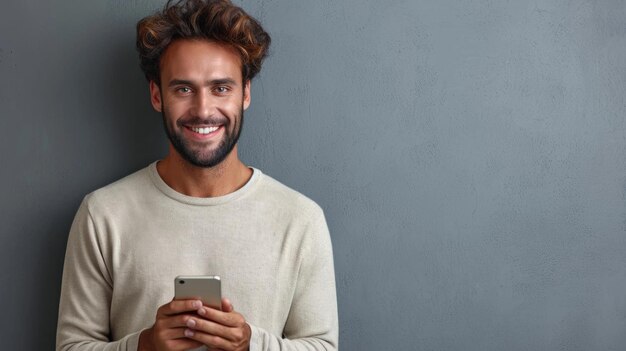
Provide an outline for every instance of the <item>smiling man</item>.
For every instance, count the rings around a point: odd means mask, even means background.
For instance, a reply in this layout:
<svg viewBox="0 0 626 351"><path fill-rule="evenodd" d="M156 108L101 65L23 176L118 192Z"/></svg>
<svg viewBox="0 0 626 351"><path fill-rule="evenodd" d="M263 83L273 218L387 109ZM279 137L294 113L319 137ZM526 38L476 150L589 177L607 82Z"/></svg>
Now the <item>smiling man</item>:
<svg viewBox="0 0 626 351"><path fill-rule="evenodd" d="M163 89L154 81L150 82L152 103L155 109L163 113L166 132L175 151L192 165L202 168L209 168L219 165L231 152L235 146L240 135L243 112L249 106L250 100L249 81L243 83L238 55L232 49L216 43L193 39L191 40L178 40L170 45L161 60Z"/></svg>
<svg viewBox="0 0 626 351"><path fill-rule="evenodd" d="M312 201L254 168L246 166L238 157L237 146L246 110L250 104L251 81L260 69L271 39L257 21L226 0L188 0L168 3L162 11L138 22L137 42L142 68L148 80L152 106L162 114L164 127L170 143L168 155L162 160L86 196L77 213L69 235L64 269L57 335L57 350L337 350L338 322L331 241L322 210ZM223 296L221 310L211 308L196 300L173 300L174 278L179 275L221 275Z"/></svg>
<svg viewBox="0 0 626 351"><path fill-rule="evenodd" d="M150 79L151 102L154 108L163 114L165 129L170 141L170 152L167 158L156 165L162 178L176 190L187 195L201 197L211 197L224 195L246 183L252 174L252 170L244 165L238 158L236 148L243 121L243 113L250 103L250 79L244 79L242 75L241 59L233 48L217 42L194 38L177 39L167 47L160 61L160 83Z"/></svg>

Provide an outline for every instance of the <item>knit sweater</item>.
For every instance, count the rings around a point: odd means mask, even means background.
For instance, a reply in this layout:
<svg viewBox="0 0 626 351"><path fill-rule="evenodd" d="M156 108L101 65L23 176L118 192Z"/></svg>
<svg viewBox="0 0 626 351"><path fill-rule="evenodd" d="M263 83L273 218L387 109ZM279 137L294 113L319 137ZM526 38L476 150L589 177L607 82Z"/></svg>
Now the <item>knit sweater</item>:
<svg viewBox="0 0 626 351"><path fill-rule="evenodd" d="M70 231L65 259L57 334L57 350L136 350L140 332L154 323L158 307L172 300L174 293L174 278L179 275L220 275L222 282L222 296L230 299L236 311L245 317L252 330L250 350L336 350L338 341L338 324L335 283L331 242L322 210L311 200L255 169L251 178L243 187L228 195L209 198L190 197L172 190L158 175L156 162L141 170L86 196L77 213Z"/></svg>

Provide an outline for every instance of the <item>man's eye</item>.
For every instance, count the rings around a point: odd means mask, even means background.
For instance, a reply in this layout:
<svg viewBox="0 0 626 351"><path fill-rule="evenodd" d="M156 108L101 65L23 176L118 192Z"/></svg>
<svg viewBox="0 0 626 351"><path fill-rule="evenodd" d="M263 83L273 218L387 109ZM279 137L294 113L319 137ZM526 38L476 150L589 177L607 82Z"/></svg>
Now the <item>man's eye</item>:
<svg viewBox="0 0 626 351"><path fill-rule="evenodd" d="M219 86L215 88L215 92L220 93L220 94L227 93L229 90L229 88L224 86Z"/></svg>
<svg viewBox="0 0 626 351"><path fill-rule="evenodd" d="M187 87L182 87L178 88L178 90L180 93L190 93L191 91L191 89Z"/></svg>

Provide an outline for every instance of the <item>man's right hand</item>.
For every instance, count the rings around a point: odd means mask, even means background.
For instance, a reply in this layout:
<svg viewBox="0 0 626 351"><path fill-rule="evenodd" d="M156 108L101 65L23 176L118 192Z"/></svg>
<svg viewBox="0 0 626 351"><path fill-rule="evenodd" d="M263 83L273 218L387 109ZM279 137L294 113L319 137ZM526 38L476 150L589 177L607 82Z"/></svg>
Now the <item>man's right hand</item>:
<svg viewBox="0 0 626 351"><path fill-rule="evenodd" d="M140 351L179 351L191 349L203 346L199 342L186 338L184 332L187 327L187 320L193 316L202 306L202 302L198 300L174 300L158 308L154 325L150 328L143 331L140 335L138 349Z"/></svg>

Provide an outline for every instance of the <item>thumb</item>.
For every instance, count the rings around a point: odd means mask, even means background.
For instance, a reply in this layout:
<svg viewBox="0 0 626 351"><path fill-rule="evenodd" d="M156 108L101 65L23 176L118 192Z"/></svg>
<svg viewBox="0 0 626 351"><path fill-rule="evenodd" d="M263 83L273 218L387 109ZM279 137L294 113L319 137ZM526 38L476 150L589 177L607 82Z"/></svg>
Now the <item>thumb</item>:
<svg viewBox="0 0 626 351"><path fill-rule="evenodd" d="M230 312L234 311L234 307L230 301L230 300L226 298L222 298L222 311L225 312Z"/></svg>

